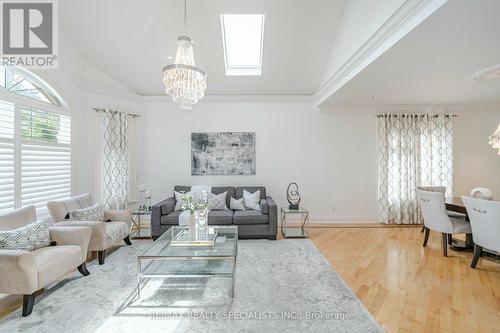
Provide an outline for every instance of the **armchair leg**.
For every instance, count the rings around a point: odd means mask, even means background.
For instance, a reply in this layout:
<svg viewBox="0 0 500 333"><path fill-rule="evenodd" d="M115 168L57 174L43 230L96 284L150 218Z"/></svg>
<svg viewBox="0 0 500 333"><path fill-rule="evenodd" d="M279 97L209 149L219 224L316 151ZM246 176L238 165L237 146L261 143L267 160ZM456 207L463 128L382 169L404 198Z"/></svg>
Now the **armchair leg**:
<svg viewBox="0 0 500 333"><path fill-rule="evenodd" d="M448 241L448 237L446 233L442 233L442 240L443 250L443 254L446 258L447 257Z"/></svg>
<svg viewBox="0 0 500 333"><path fill-rule="evenodd" d="M85 261L84 263L83 263L79 266L77 268L80 273L84 276L88 276L90 274L88 270L87 269Z"/></svg>
<svg viewBox="0 0 500 333"><path fill-rule="evenodd" d="M105 261L105 250L101 251L97 251L99 265L103 265Z"/></svg>
<svg viewBox="0 0 500 333"><path fill-rule="evenodd" d="M428 242L430 231L430 229L424 226L425 234L424 233L424 238L423 247L427 247L426 246Z"/></svg>
<svg viewBox="0 0 500 333"><path fill-rule="evenodd" d="M124 238L124 242L127 243L125 244L129 246L132 245L132 244L129 237L131 236L128 236Z"/></svg>
<svg viewBox="0 0 500 333"><path fill-rule="evenodd" d="M424 232L426 228L425 225L422 225L421 233L423 233Z"/></svg>
<svg viewBox="0 0 500 333"><path fill-rule="evenodd" d="M23 295L23 299L22 316L24 317L29 316L32 312L34 304L35 298L35 293L34 293L27 295Z"/></svg>
<svg viewBox="0 0 500 333"><path fill-rule="evenodd" d="M476 266L480 257L482 256L482 247L477 245L474 245L474 253L473 258L471 264L471 268L476 268Z"/></svg>
<svg viewBox="0 0 500 333"><path fill-rule="evenodd" d="M453 245L453 241L452 234L447 234L448 244L448 245L452 246L450 245Z"/></svg>

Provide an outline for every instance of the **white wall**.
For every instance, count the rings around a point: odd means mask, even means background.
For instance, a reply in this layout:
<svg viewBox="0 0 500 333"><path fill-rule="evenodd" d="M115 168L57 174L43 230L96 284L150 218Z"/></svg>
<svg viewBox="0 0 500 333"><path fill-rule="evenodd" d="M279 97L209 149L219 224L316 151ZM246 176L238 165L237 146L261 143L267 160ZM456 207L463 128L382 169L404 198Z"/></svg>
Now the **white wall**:
<svg viewBox="0 0 500 333"><path fill-rule="evenodd" d="M174 184L201 185L264 185L279 205L287 204L285 194L288 183L294 181L298 183L304 206L310 209L315 220L367 221L376 219L377 213L376 188L376 124L374 116L369 114L341 114L321 113L307 103L202 103L189 112L180 111L170 102L149 104L142 118L142 147L140 167L145 184L152 189L153 201L158 201L171 196ZM190 134L197 131L245 131L256 132L256 176L191 176L190 154L191 150Z"/></svg>
<svg viewBox="0 0 500 333"><path fill-rule="evenodd" d="M469 195L471 189L479 186L488 188L492 190L496 200L500 200L500 156L488 143L488 136L492 134L500 122L500 106L495 107L491 106L477 107L460 108L453 111L459 116L455 119L454 126L454 159L455 163L454 182L454 196Z"/></svg>

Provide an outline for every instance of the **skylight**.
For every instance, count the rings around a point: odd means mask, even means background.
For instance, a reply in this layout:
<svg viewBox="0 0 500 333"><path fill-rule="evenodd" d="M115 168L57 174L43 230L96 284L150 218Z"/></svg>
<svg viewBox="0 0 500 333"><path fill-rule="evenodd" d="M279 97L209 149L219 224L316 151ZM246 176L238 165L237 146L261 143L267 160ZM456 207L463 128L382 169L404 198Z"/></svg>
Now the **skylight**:
<svg viewBox="0 0 500 333"><path fill-rule="evenodd" d="M264 23L264 14L221 14L221 23L225 62L226 76L261 76L263 43Z"/></svg>

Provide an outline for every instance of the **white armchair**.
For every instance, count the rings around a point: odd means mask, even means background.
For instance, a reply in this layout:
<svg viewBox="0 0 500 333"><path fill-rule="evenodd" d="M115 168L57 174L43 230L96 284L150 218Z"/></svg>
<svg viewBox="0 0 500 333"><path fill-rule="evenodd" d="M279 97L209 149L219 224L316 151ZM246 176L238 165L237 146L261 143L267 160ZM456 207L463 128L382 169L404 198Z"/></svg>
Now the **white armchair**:
<svg viewBox="0 0 500 333"><path fill-rule="evenodd" d="M470 267L475 268L484 248L495 251L500 252L500 202L496 201L492 201L464 196L461 196L469 216L475 246L474 247L474 255Z"/></svg>
<svg viewBox="0 0 500 333"><path fill-rule="evenodd" d="M49 228L51 240L55 241L56 245L41 248L33 251L0 249L0 293L15 294L23 295L23 303L22 316L28 316L32 312L36 292L77 268L81 274L85 276L89 274L85 264L87 249L91 234L91 229L87 227L54 227ZM36 211L34 206L28 206L0 217L0 230L4 231L20 228L36 221Z"/></svg>
<svg viewBox="0 0 500 333"><path fill-rule="evenodd" d="M425 247L428 241L430 230L437 231L442 233L443 253L445 257L447 256L448 242L448 235L459 234L464 234L471 233L471 228L469 223L463 219L449 216L446 211L444 193L427 191L417 189L416 192L418 202L421 208L424 220L425 233L423 246Z"/></svg>
<svg viewBox="0 0 500 333"><path fill-rule="evenodd" d="M92 228L92 234L88 249L90 251L97 251L99 264L104 264L106 250L113 246L122 239L127 245L131 245L129 236L132 228L132 215L130 211L122 210L109 210L105 211L105 220L108 222L96 221L73 221L66 219L70 211L86 208L92 206L93 202L90 194L81 195L57 201L52 201L47 203L50 214L56 226L66 226L70 227L79 226L86 226Z"/></svg>

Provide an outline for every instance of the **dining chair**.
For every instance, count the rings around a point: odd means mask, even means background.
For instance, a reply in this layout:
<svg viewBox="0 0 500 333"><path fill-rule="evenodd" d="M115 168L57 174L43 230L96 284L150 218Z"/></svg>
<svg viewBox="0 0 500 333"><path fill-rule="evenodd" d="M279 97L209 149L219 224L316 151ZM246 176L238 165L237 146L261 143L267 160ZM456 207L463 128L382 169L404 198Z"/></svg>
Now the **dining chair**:
<svg viewBox="0 0 500 333"><path fill-rule="evenodd" d="M474 255L470 267L475 268L483 251L483 247L489 250L500 252L500 202L463 196L461 196L469 216L474 242Z"/></svg>
<svg viewBox="0 0 500 333"><path fill-rule="evenodd" d="M425 191L433 192L437 192L445 194L447 189L445 186L418 186L417 189ZM466 215L455 212L447 211L447 215L453 217L457 218L466 219ZM425 225L423 225L421 231L422 234L425 230ZM451 242L451 237L450 235L448 242L449 240L449 245Z"/></svg>
<svg viewBox="0 0 500 333"><path fill-rule="evenodd" d="M447 252L450 237L447 235L460 234L464 234L471 233L471 227L469 223L463 219L450 216L447 215L445 204L445 195L441 192L426 191L418 189L416 190L417 200L421 208L421 209L424 220L425 233L423 246L426 247L429 238L430 230L436 231L442 234L443 253L446 258Z"/></svg>

